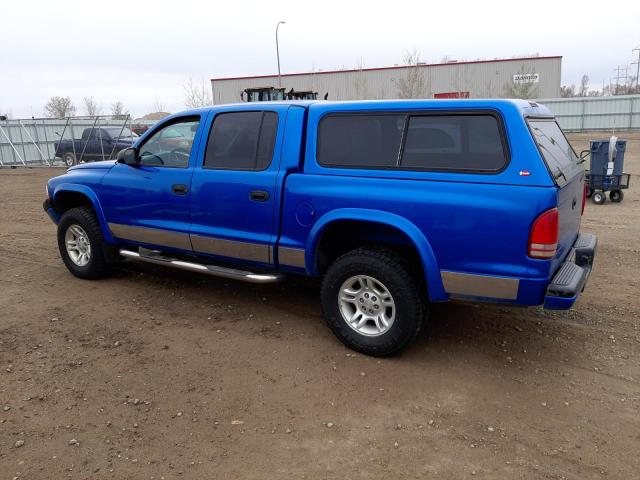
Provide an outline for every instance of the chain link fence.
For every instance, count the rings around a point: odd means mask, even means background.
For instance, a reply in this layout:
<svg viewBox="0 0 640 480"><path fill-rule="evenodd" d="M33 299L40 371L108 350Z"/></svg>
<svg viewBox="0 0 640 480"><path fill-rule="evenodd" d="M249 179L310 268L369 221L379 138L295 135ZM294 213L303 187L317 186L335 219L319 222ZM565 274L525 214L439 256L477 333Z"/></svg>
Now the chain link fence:
<svg viewBox="0 0 640 480"><path fill-rule="evenodd" d="M132 123L132 119L128 116L97 116L69 117L60 119L42 118L0 120L0 167L67 166L71 163L75 163L113 158L119 152L115 151L116 144L119 150L127 142L132 143L155 122L147 121ZM70 151L74 156L64 156Z"/></svg>

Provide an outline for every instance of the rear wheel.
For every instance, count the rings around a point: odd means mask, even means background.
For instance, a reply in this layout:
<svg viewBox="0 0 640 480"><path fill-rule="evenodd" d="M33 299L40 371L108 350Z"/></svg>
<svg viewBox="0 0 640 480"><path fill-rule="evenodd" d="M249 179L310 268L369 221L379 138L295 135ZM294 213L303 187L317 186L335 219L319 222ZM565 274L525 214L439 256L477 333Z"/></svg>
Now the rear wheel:
<svg viewBox="0 0 640 480"><path fill-rule="evenodd" d="M368 355L381 356L396 353L407 347L416 337L422 325L426 310L421 280L414 274L402 257L389 250L378 248L359 248L340 257L330 266L323 280L321 291L322 306L327 324L338 338L348 347Z"/></svg>
<svg viewBox="0 0 640 480"><path fill-rule="evenodd" d="M593 189L589 187L586 194L587 198L591 198L594 192L594 190Z"/></svg>
<svg viewBox="0 0 640 480"><path fill-rule="evenodd" d="M96 279L107 275L110 271L110 261L112 257L111 248L104 243L100 226L92 209L88 207L77 207L67 211L62 215L58 227L58 246L63 261L70 272L77 277L87 279Z"/></svg>
<svg viewBox="0 0 640 480"><path fill-rule="evenodd" d="M624 197L624 193L620 190L612 190L609 195L610 200L613 202L618 203L622 201Z"/></svg>
<svg viewBox="0 0 640 480"><path fill-rule="evenodd" d="M594 204L601 205L605 203L606 199L604 192L598 191L594 192L591 198Z"/></svg>
<svg viewBox="0 0 640 480"><path fill-rule="evenodd" d="M63 155L63 160L66 166L70 167L76 164L76 157L74 153L72 152L68 152Z"/></svg>

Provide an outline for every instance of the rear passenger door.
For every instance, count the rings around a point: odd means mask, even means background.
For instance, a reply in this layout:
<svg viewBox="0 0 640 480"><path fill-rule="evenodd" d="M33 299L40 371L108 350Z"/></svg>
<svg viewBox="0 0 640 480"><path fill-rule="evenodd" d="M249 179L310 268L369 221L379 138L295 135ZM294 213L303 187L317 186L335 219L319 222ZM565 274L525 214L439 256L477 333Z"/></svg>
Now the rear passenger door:
<svg viewBox="0 0 640 480"><path fill-rule="evenodd" d="M208 137L201 162L194 175L192 183L191 225L191 241L195 252L203 254L268 265L273 262L273 245L276 226L275 218L276 182L279 166L279 154L286 107L274 107L273 109L255 110L236 110L215 113L209 121Z"/></svg>

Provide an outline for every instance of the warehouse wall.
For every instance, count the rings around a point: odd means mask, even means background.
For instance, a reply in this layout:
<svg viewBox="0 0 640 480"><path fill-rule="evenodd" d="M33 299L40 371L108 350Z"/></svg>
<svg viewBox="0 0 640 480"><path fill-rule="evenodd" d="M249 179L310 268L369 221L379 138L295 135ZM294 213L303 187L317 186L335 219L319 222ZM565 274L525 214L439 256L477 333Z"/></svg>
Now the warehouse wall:
<svg viewBox="0 0 640 480"><path fill-rule="evenodd" d="M507 86L513 84L513 75L520 73L535 73L539 76L534 96L550 98L559 96L561 77L561 57L541 57L535 58L460 63L454 63L417 66L425 84L423 98L433 98L435 94L450 92L469 92L469 98L498 98L509 96L506 90ZM376 69L282 75L282 85L287 91L291 89L317 91L321 99L327 92L329 100L385 99L399 98L398 83L410 73L407 67L392 67ZM215 104L241 102L240 94L245 88L278 86L278 76L270 76L221 79L212 79L213 100Z"/></svg>

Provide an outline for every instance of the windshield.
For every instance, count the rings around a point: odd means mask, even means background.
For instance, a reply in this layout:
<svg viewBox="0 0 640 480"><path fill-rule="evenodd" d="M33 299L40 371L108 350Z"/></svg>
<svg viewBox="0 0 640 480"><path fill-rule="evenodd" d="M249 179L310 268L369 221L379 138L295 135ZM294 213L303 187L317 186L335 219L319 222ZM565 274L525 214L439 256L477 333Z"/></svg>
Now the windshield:
<svg viewBox="0 0 640 480"><path fill-rule="evenodd" d="M108 127L103 129L108 133L110 137L114 139L121 138L136 138L139 136L133 132L129 128L115 127Z"/></svg>
<svg viewBox="0 0 640 480"><path fill-rule="evenodd" d="M579 161L578 157L566 138L555 119L530 119L528 122L539 149L553 177L558 185L564 185L579 172L584 171Z"/></svg>

